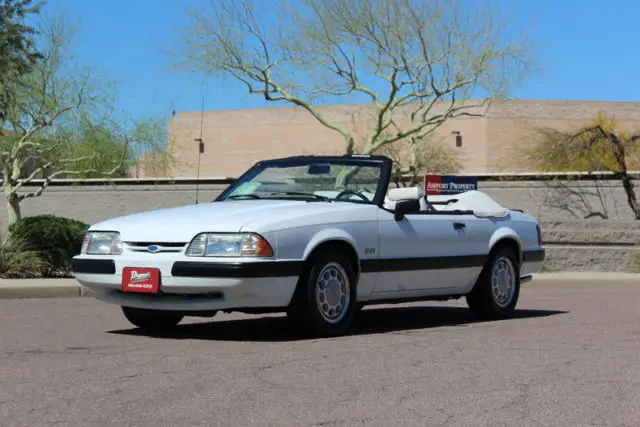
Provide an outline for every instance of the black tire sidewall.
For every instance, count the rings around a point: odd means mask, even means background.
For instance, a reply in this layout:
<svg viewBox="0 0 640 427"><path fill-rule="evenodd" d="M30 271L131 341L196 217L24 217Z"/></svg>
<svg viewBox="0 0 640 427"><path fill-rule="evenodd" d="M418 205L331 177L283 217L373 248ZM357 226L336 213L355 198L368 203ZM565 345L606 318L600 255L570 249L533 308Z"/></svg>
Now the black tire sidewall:
<svg viewBox="0 0 640 427"><path fill-rule="evenodd" d="M508 315L514 311L519 299L520 287L520 270L518 260L512 250L506 247L503 247L496 251L492 258L487 270L484 287L492 306L492 311L496 313L496 315L503 316ZM515 280L515 288L513 297L509 305L505 307L499 306L495 300L491 287L491 276L495 263L501 258L508 258L512 265L514 270Z"/></svg>
<svg viewBox="0 0 640 427"><path fill-rule="evenodd" d="M513 313L518 302L520 291L520 268L518 260L514 252L509 248L504 246L493 252L484 268L476 285L472 291L467 297L470 308L477 314L484 318L494 319L499 318L505 318ZM515 281L515 289L513 297L509 305L505 307L498 306L493 295L491 280L494 266L499 259L507 257L514 267Z"/></svg>
<svg viewBox="0 0 640 427"><path fill-rule="evenodd" d="M311 261L309 270L304 279L300 285L304 287L304 294L296 304L295 309L297 318L302 322L307 329L311 329L313 333L325 336L339 335L345 333L353 320L357 307L357 282L356 275L347 256L339 252L324 253L316 257ZM347 312L339 322L335 323L330 323L324 319L317 304L315 295L318 278L324 267L330 263L338 263L346 273L348 277L350 286L350 297Z"/></svg>
<svg viewBox="0 0 640 427"><path fill-rule="evenodd" d="M160 329L173 327L177 325L184 317L181 313L162 310L143 309L125 306L121 306L124 315L129 322L138 327L144 329Z"/></svg>

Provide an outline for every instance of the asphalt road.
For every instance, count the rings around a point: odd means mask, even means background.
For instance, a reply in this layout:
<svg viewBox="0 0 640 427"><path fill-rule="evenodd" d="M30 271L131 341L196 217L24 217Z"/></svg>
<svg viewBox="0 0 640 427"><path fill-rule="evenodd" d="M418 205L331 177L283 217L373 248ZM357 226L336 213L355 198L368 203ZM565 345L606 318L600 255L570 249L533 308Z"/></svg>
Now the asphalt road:
<svg viewBox="0 0 640 427"><path fill-rule="evenodd" d="M396 426L404 425L535 426L636 425L640 422L640 283L531 283L523 290L518 318L499 322L474 322L462 302L417 304L366 309L353 335L329 340L296 339L280 316L259 317L222 314L212 320L189 318L172 336L156 337L142 336L125 321L118 307L87 299L0 300L0 426L74 425L217 425L232 426L357 425Z"/></svg>

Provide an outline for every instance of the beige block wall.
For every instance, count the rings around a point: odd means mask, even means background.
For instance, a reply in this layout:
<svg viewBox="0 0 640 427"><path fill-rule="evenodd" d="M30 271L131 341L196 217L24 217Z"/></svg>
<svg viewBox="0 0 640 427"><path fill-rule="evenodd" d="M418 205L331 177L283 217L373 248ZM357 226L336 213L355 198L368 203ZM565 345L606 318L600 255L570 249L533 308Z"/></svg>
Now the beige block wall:
<svg viewBox="0 0 640 427"><path fill-rule="evenodd" d="M488 163L488 159L486 155L487 147L488 122L486 118L482 117L458 117L444 123L436 130L437 138L443 138L450 149L460 153L464 171L474 173L476 172L481 173L487 169ZM456 147L456 141L454 131L459 132L462 137L462 147Z"/></svg>
<svg viewBox="0 0 640 427"><path fill-rule="evenodd" d="M289 108L273 108L261 110L248 110L205 112L202 129L202 138L205 144L205 153L200 156L200 176L237 176L257 161L266 158L283 157L300 154L338 154L343 152L344 140L340 134L318 123L305 111ZM169 124L169 131L174 137L171 145L175 155L181 159L182 166L173 172L175 177L194 177L197 171L198 146L194 139L200 137L200 113L189 112L176 115ZM341 117L338 111L329 110L328 118L343 124L349 117Z"/></svg>
<svg viewBox="0 0 640 427"><path fill-rule="evenodd" d="M49 187L40 197L25 199L21 204L21 211L23 217L45 214L51 214L83 221L90 224L111 218L144 211L194 204L196 199L196 184L176 184L164 183L157 185L77 185ZM211 201L228 185L222 184L201 184L198 189L198 199L200 203ZM0 231L4 234L8 225L7 211L4 204L0 212ZM23 187L25 192L33 191L33 187Z"/></svg>
<svg viewBox="0 0 640 427"><path fill-rule="evenodd" d="M544 265L546 269L562 271L572 270L605 271L628 271L634 258L640 256L640 233L639 222L631 220L631 212L627 205L624 192L618 182L601 183L603 200L591 197L584 203L574 196L573 200L560 190L538 181L516 182L494 181L481 181L479 187L505 206L523 209L537 216L541 223L548 258ZM114 217L149 210L187 205L195 202L196 185L163 183L156 185L98 185L56 186L48 189L41 197L27 199L22 204L24 216L48 213L80 220L91 224ZM200 203L211 201L226 185L209 183L200 184ZM611 220L592 219L580 220L591 210L605 210ZM0 232L5 233L7 225L6 209L1 209L0 214ZM593 192L593 183L584 183L581 189ZM602 246L603 242L618 246L614 248ZM569 208L560 205L569 200ZM596 246L585 246L584 242L588 242ZM572 186L576 183L559 183Z"/></svg>
<svg viewBox="0 0 640 427"><path fill-rule="evenodd" d="M519 117L515 118L505 117L489 117L487 127L487 135L488 141L486 155L488 159L485 172L503 172L507 173L522 172L536 172L535 168L526 163L521 154L535 139L539 129L549 128L561 131L572 131L588 124L589 119L552 119Z"/></svg>
<svg viewBox="0 0 640 427"><path fill-rule="evenodd" d="M567 119L565 120L592 118L596 116L598 112L605 112L616 117L618 120L640 120L640 103L630 102L583 101L563 100L533 100L519 99L517 100L503 100L493 102L488 112L488 116L493 117L522 117L538 119Z"/></svg>
<svg viewBox="0 0 640 427"><path fill-rule="evenodd" d="M194 139L200 137L200 126L202 119L202 138L205 143L205 153L200 156L200 176L237 176L260 159L307 154L343 154L345 145L341 134L322 125L305 110L298 108L270 108L257 110L213 111L205 112L203 120L200 112L187 112L176 115L169 123L170 149L179 161L171 175L177 177L192 177L197 175L198 144ZM443 141L451 150L459 150L464 157L465 165L471 170L483 170L486 166L485 148L486 144L486 120L482 118L461 118L453 119L439 127L433 136L439 141ZM371 117L365 106L357 105L326 106L317 109L329 122L337 124L356 136L356 145L362 148L366 137L372 128ZM462 132L464 143L463 149L456 148L454 130ZM403 125L404 112L398 110L396 120ZM439 106L433 110L433 115L442 112L443 107Z"/></svg>
<svg viewBox="0 0 640 427"><path fill-rule="evenodd" d="M196 185L179 183L163 183L155 185L94 185L54 186L46 190L41 197L27 199L21 203L23 216L30 216L47 213L76 219L91 223L127 214L156 209L181 206L195 203ZM629 220L633 218L627 203L625 194L618 181L610 181L598 184L602 198L587 197L586 202L575 196L570 196L565 185L570 185L572 189L584 192L596 193L594 183L584 182L577 189L574 183L560 183L554 187L539 181L510 182L506 181L480 181L479 189L486 192L503 205L512 208L523 209L543 220L574 220L583 218L592 211L604 211L610 219ZM220 183L216 184L209 182L200 185L199 199L201 203L213 200L227 185ZM0 227L3 231L7 225L7 213L4 207L0 212ZM25 186L25 191L33 190Z"/></svg>
<svg viewBox="0 0 640 427"><path fill-rule="evenodd" d="M448 149L461 151L465 173L506 172L522 171L529 168L514 161L518 153L517 145L531 140L539 127L550 127L561 130L572 130L588 124L601 111L618 118L621 128L628 130L640 130L640 103L575 101L508 100L494 102L488 110L477 108L470 111L484 117L460 117L449 120L436 130L434 138L445 143ZM307 111L300 108L280 107L275 108L204 112L203 131L206 152L201 156L201 176L236 176L260 159L305 154L340 154L344 152L344 140L340 134L321 125ZM169 122L170 146L174 154L180 161L170 175L177 177L196 177L198 155L196 138L200 136L201 112L186 112L177 115ZM357 135L361 142L371 128L371 114L366 105L317 106L318 111L329 121L340 125ZM462 149L456 147L454 131L459 131L464 139ZM443 112L447 105L439 104L432 110L431 115ZM397 120L402 122L408 108L397 112Z"/></svg>
<svg viewBox="0 0 640 427"><path fill-rule="evenodd" d="M582 127L590 125L599 113L605 113L617 121L618 129L629 132L640 131L640 103L615 102L567 101L550 101L519 100L495 102L487 114L487 156L488 160L486 172L535 172L534 168L523 162L517 155L522 152L522 147L529 146L536 137L540 129L553 129L565 132L577 131Z"/></svg>

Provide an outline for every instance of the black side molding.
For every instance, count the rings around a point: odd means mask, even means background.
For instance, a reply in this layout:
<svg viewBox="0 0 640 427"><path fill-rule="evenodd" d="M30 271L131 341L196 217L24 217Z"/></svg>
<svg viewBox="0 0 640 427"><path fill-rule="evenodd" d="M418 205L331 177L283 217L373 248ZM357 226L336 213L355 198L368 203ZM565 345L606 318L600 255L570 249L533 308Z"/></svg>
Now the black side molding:
<svg viewBox="0 0 640 427"><path fill-rule="evenodd" d="M363 273L404 271L419 271L441 269L447 269L477 267L483 267L489 255L463 255L461 256L439 256L427 257L405 258L381 259L367 259L361 261L361 268Z"/></svg>
<svg viewBox="0 0 640 427"><path fill-rule="evenodd" d="M283 277L298 276L302 271L304 261L283 261L277 262L273 261L259 262L229 263L204 262L188 261L178 261L173 264L171 274L175 277L219 278L252 278Z"/></svg>
<svg viewBox="0 0 640 427"><path fill-rule="evenodd" d="M97 274L115 274L116 269L114 260L110 259L72 259L71 262L72 270L74 273Z"/></svg>

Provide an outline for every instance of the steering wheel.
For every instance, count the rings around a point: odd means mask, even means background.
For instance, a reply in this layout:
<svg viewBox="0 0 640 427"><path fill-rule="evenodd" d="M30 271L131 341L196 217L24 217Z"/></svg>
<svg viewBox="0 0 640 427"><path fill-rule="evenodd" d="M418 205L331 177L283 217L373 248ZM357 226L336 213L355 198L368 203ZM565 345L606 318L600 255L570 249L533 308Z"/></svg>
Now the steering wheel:
<svg viewBox="0 0 640 427"><path fill-rule="evenodd" d="M367 197L360 193L352 190L347 189L342 191L337 195L336 194L336 199L340 199L345 195L354 195L360 197L363 201L368 202L370 201Z"/></svg>

